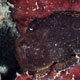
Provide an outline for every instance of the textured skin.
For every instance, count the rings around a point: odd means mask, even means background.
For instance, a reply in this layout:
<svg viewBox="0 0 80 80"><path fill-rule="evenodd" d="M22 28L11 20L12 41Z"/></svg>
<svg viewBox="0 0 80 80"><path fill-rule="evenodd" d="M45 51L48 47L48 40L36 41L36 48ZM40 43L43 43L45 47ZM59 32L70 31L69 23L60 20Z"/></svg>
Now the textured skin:
<svg viewBox="0 0 80 80"><path fill-rule="evenodd" d="M38 72L44 67L45 70L46 66L50 67L52 67L48 65L50 64L54 65L54 63L56 63L55 68L57 70L61 70L66 68L76 63L76 59L74 58L76 58L74 54L75 54L75 51L80 50L80 43L78 43L80 40L80 32L79 28L80 22L79 24L80 20L80 17L74 17L76 16L72 17L68 12L66 16L63 12L62 14L57 14L53 15L53 14L48 17L44 19L37 19L32 22L29 26L26 32L26 35L20 39L18 40L17 45L17 53L18 51L17 56L16 54L19 63L24 70L33 71L38 71Z"/></svg>

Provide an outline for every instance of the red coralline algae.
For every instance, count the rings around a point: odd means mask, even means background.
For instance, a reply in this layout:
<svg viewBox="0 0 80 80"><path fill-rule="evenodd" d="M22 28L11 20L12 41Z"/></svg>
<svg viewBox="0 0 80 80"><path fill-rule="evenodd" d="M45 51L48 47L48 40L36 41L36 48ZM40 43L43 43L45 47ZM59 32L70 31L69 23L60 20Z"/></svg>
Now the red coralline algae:
<svg viewBox="0 0 80 80"><path fill-rule="evenodd" d="M78 0L76 2L72 4L72 6L71 10L74 11L79 11L80 13L80 1Z"/></svg>
<svg viewBox="0 0 80 80"><path fill-rule="evenodd" d="M45 17L49 15L55 11L67 11L65 10L79 11L80 9L79 10L80 4L79 6L80 2L79 0L7 0L10 2L14 5L14 10L13 8L12 13L15 19L20 19L29 18L33 17L31 18L37 17L41 17L39 18L44 17Z"/></svg>
<svg viewBox="0 0 80 80"><path fill-rule="evenodd" d="M53 69L53 71L49 75L45 76L44 78L38 79L37 80L79 80L80 79L80 66L77 65L77 66L70 67L69 69L67 69L65 71L62 71L62 72L57 72ZM15 80L34 80L32 76L26 74L22 74L21 76L18 76ZM35 80L36 80L36 79Z"/></svg>
<svg viewBox="0 0 80 80"><path fill-rule="evenodd" d="M26 74L22 74L22 75L17 77L15 80L32 80L32 77Z"/></svg>
<svg viewBox="0 0 80 80"><path fill-rule="evenodd" d="M62 1L63 0L55 0L57 1L51 0L22 0L24 1L18 0L20 1L15 0L14 1L10 1L13 3L15 8L13 9L12 13L15 19L24 19L25 17L29 18L33 17L31 18L37 17L41 17L39 18L47 16L53 12L53 11L57 11L60 10L57 8L59 8ZM58 10L57 10L57 9L58 9Z"/></svg>
<svg viewBox="0 0 80 80"><path fill-rule="evenodd" d="M69 67L71 68L67 69L64 71L58 72L54 71L53 70L51 74L49 74L49 76L41 80L49 80L47 79L56 80L76 80L80 79L80 66L72 66L74 67Z"/></svg>

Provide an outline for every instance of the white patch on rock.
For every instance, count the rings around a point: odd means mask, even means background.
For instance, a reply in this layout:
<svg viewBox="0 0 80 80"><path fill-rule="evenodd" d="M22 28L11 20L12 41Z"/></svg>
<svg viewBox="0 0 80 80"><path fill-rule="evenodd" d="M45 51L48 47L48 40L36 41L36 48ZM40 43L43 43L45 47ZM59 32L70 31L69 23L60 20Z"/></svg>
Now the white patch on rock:
<svg viewBox="0 0 80 80"><path fill-rule="evenodd" d="M7 29L10 28L11 30L12 35L16 34L18 37L20 36L16 28L16 23L12 21L14 20L12 19L11 14L10 7L13 8L15 6L11 4L6 0L0 0L0 29L3 28Z"/></svg>
<svg viewBox="0 0 80 80"><path fill-rule="evenodd" d="M3 65L0 65L0 73L5 74L9 71L8 70L7 66Z"/></svg>

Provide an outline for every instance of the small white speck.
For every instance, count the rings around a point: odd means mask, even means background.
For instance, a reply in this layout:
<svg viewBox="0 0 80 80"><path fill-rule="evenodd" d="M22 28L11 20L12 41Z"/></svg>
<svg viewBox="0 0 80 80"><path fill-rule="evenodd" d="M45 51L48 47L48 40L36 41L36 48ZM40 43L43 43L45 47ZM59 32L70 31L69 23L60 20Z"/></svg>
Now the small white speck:
<svg viewBox="0 0 80 80"><path fill-rule="evenodd" d="M73 73L72 78L71 80L75 80L75 75Z"/></svg>
<svg viewBox="0 0 80 80"><path fill-rule="evenodd" d="M57 42L55 45L56 46L58 46Z"/></svg>
<svg viewBox="0 0 80 80"><path fill-rule="evenodd" d="M61 75L61 71L60 71L55 75L53 80L55 79Z"/></svg>
<svg viewBox="0 0 80 80"><path fill-rule="evenodd" d="M26 9L29 10L29 8Z"/></svg>
<svg viewBox="0 0 80 80"><path fill-rule="evenodd" d="M21 76L21 74L17 72L16 73L17 77L20 76Z"/></svg>
<svg viewBox="0 0 80 80"><path fill-rule="evenodd" d="M26 74L29 75L29 73L30 72L26 71Z"/></svg>
<svg viewBox="0 0 80 80"><path fill-rule="evenodd" d="M79 63L80 61L80 57L77 55L76 54L77 63Z"/></svg>
<svg viewBox="0 0 80 80"><path fill-rule="evenodd" d="M21 7L18 8L21 9Z"/></svg>
<svg viewBox="0 0 80 80"><path fill-rule="evenodd" d="M33 54L37 55L39 53L36 52Z"/></svg>
<svg viewBox="0 0 80 80"><path fill-rule="evenodd" d="M66 71L66 75L70 74L68 73L70 72Z"/></svg>
<svg viewBox="0 0 80 80"><path fill-rule="evenodd" d="M36 48L36 51L39 51L40 49L41 48Z"/></svg>
<svg viewBox="0 0 80 80"><path fill-rule="evenodd" d="M44 66L47 64L43 63Z"/></svg>
<svg viewBox="0 0 80 80"><path fill-rule="evenodd" d="M32 11L35 11L39 9L38 3L36 2L35 1L36 8L32 9Z"/></svg>
<svg viewBox="0 0 80 80"><path fill-rule="evenodd" d="M36 1L35 5L37 6L37 9L39 9L38 3Z"/></svg>
<svg viewBox="0 0 80 80"><path fill-rule="evenodd" d="M33 31L33 28L29 28L30 31Z"/></svg>
<svg viewBox="0 0 80 80"><path fill-rule="evenodd" d="M27 14L28 14L27 10L26 13Z"/></svg>

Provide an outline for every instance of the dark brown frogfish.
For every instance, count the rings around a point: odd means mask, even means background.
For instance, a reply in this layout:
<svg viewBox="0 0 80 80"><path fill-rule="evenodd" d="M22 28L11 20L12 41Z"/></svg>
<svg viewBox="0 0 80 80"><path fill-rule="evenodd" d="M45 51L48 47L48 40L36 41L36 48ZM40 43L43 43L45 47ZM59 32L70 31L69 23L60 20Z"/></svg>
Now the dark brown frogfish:
<svg viewBox="0 0 80 80"><path fill-rule="evenodd" d="M53 14L46 18L42 19L36 19L30 23L30 24L26 32L25 36L20 38L17 42L17 52L16 56L18 61L20 65L24 71L29 71L32 75L32 73L34 74L38 73L39 74L43 74L48 73L51 69L51 67L55 65L55 68L57 71L65 69L71 66L72 65L77 63L77 59L76 56L79 52L80 54L80 16L75 17L78 13L71 12L73 13L71 13L66 12L62 13L57 13Z"/></svg>

